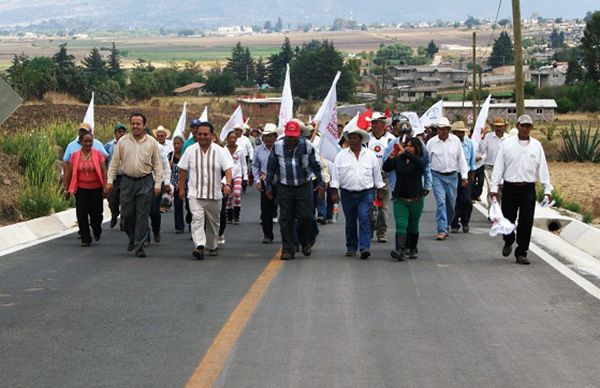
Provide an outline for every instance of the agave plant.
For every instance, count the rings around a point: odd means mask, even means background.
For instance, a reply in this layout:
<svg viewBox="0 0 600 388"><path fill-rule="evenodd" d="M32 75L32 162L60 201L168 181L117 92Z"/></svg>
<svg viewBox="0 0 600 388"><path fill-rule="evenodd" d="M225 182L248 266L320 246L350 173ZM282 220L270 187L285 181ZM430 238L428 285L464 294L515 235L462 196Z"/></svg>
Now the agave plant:
<svg viewBox="0 0 600 388"><path fill-rule="evenodd" d="M592 133L591 126L586 129L580 127L578 132L573 123L570 129L562 131L563 147L561 154L563 160L567 161L590 162L600 162L600 131L596 130Z"/></svg>

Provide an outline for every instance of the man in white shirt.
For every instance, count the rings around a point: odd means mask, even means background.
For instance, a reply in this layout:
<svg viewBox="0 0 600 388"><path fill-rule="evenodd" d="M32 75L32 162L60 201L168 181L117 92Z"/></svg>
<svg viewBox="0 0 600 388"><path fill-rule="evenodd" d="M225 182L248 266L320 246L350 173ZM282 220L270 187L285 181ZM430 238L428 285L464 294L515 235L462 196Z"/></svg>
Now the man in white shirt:
<svg viewBox="0 0 600 388"><path fill-rule="evenodd" d="M186 194L184 181L188 180L188 197L192 218L191 229L195 248L192 254L198 260L204 260L204 247L208 249L209 256L217 256L217 251L221 204L223 195L228 196L232 191L232 176L233 160L225 149L212 142L214 129L211 123L203 123L194 135L196 143L190 146L182 156L178 164L180 170L179 189L179 196L183 200ZM223 185L223 175L225 176Z"/></svg>
<svg viewBox="0 0 600 388"><path fill-rule="evenodd" d="M386 131L386 127L391 125L391 119L379 112L374 112L371 118L372 128L368 145L369 149L374 152L379 161L380 169L383 164L383 159L384 153L389 143L396 139L390 132ZM372 224L372 231L377 232L377 238L379 242L387 242L386 234L387 230L387 219L390 200L390 189L388 173L382 172L382 177L385 184L382 190L383 196L382 202L383 206L379 210L374 224Z"/></svg>
<svg viewBox="0 0 600 388"><path fill-rule="evenodd" d="M481 155L483 163L485 167L485 178L487 182L489 192L489 183L499 149L505 138L505 133L508 123L501 117L495 117L491 125L493 131L487 134L481 142L479 146L479 154ZM500 204L501 201L501 193L498 191L497 199ZM489 198L488 199L488 203L490 203Z"/></svg>
<svg viewBox="0 0 600 388"><path fill-rule="evenodd" d="M354 256L359 248L361 259L367 259L370 255L371 228L369 215L374 197L374 188L377 188L377 199L382 201L385 183L382 178L379 160L371 150L362 147L362 143L368 141L369 137L368 133L356 127L349 130L345 135L349 143L349 147L339 152L335 159L332 174L331 186L332 190L332 202L339 203L338 189L341 189L341 200L346 220L346 256ZM359 232L357 237L357 226Z"/></svg>
<svg viewBox="0 0 600 388"><path fill-rule="evenodd" d="M504 235L504 245L502 251L503 257L508 257L512 251L512 245L516 239L517 245L515 251L516 263L526 265L531 264L527 257L533 224L536 199L535 183L538 177L543 186L545 195L551 200L553 187L550 182L550 177L544 151L539 141L530 137L530 133L533 128L533 119L528 115L521 115L517 122L518 136L508 138L502 142L495 162L490 184L490 195L493 200L497 198L499 186L503 180L503 193L502 212L504 217L514 223L518 219L516 234Z"/></svg>
<svg viewBox="0 0 600 388"><path fill-rule="evenodd" d="M236 143L243 151L246 157L246 164L251 167L254 156L254 147L250 138L246 135L250 128L245 124L234 126L234 131L236 134L238 139L237 139ZM251 173L247 180L251 186L254 178ZM244 186L243 191L245 194L246 190L246 186Z"/></svg>
<svg viewBox="0 0 600 388"><path fill-rule="evenodd" d="M430 139L427 144L429 155L432 174L432 186L436 202L436 206L437 240L441 241L448 238L449 224L453 219L455 215L455 211L459 174L460 174L462 187L466 187L469 183L467 178L469 169L465 157L461 141L457 136L450 134L451 126L450 121L445 117L441 117L437 124L438 134Z"/></svg>

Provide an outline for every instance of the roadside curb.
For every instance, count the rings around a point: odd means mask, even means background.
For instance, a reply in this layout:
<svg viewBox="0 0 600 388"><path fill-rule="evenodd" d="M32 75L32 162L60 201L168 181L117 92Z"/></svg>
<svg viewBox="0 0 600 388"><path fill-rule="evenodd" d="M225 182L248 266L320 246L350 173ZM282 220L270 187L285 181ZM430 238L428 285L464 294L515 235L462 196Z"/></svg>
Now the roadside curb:
<svg viewBox="0 0 600 388"><path fill-rule="evenodd" d="M11 225L0 227L0 256L46 241L53 238L57 238L76 231L77 229L77 222L76 213L74 207L65 211ZM104 222L110 220L110 210L106 201L104 201Z"/></svg>

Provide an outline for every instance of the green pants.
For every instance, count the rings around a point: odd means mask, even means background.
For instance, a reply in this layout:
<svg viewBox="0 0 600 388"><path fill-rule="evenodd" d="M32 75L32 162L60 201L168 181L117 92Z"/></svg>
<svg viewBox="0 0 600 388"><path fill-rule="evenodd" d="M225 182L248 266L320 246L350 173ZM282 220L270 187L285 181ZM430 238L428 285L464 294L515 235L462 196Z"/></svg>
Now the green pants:
<svg viewBox="0 0 600 388"><path fill-rule="evenodd" d="M401 199L394 199L394 213L396 224L396 234L402 234L410 233L419 234L419 223L424 207L424 198L422 197L415 201L409 201Z"/></svg>

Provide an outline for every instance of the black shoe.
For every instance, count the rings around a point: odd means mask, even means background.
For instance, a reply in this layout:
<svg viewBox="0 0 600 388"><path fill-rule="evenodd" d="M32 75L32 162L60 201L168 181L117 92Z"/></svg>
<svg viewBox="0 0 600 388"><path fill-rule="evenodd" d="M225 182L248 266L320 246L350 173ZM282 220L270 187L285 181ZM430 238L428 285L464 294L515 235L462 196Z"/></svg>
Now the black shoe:
<svg viewBox="0 0 600 388"><path fill-rule="evenodd" d="M470 227L469 229L469 225L463 225L462 228L464 233L469 233Z"/></svg>
<svg viewBox="0 0 600 388"><path fill-rule="evenodd" d="M360 251L360 258L363 260L365 260L369 258L370 256L370 251L365 249Z"/></svg>
<svg viewBox="0 0 600 388"><path fill-rule="evenodd" d="M97 234L99 235L94 235L93 238L95 241L99 241L101 238L101 234Z"/></svg>
<svg viewBox="0 0 600 388"><path fill-rule="evenodd" d="M283 260L285 261L294 259L294 254L290 252L282 252L281 256L281 260Z"/></svg>
<svg viewBox="0 0 600 388"><path fill-rule="evenodd" d="M91 242L82 242L81 245L83 247L87 247L91 246Z"/></svg>
<svg viewBox="0 0 600 388"><path fill-rule="evenodd" d="M209 250L208 252L208 256L218 256L218 250L216 249L212 250Z"/></svg>
<svg viewBox="0 0 600 388"><path fill-rule="evenodd" d="M176 229L175 232L175 234L183 234L184 232L184 230L182 230Z"/></svg>
<svg viewBox="0 0 600 388"><path fill-rule="evenodd" d="M502 255L503 257L507 257L511 254L512 250L512 244L506 243L505 243L502 249Z"/></svg>
<svg viewBox="0 0 600 388"><path fill-rule="evenodd" d="M154 240L156 243L160 243L161 239L161 237L160 232L155 232L154 235Z"/></svg>
<svg viewBox="0 0 600 388"><path fill-rule="evenodd" d="M392 258L396 259L398 261L404 261L404 259L402 251L394 250L392 250L390 254Z"/></svg>
<svg viewBox="0 0 600 388"><path fill-rule="evenodd" d="M118 217L116 216L112 216L111 219L110 223L110 227L111 229L115 227L118 221Z"/></svg>
<svg viewBox="0 0 600 388"><path fill-rule="evenodd" d="M198 260L204 260L204 248L203 246L199 246L192 252L192 256Z"/></svg>
<svg viewBox="0 0 600 388"><path fill-rule="evenodd" d="M273 242L273 238L271 238L265 237L264 239L263 237L262 243L265 244L271 244Z"/></svg>
<svg viewBox="0 0 600 388"><path fill-rule="evenodd" d="M143 247L142 247L137 250L136 249L135 256L138 257L142 258L146 257L146 253Z"/></svg>
<svg viewBox="0 0 600 388"><path fill-rule="evenodd" d="M327 223L325 219L320 217L318 218L317 219L317 223L322 225L326 225Z"/></svg>
<svg viewBox="0 0 600 388"><path fill-rule="evenodd" d="M527 257L522 255L516 257L516 263L518 264L525 265L529 265L531 264Z"/></svg>
<svg viewBox="0 0 600 388"><path fill-rule="evenodd" d="M417 249L410 249L408 258L414 260L418 258L418 253Z"/></svg>
<svg viewBox="0 0 600 388"><path fill-rule="evenodd" d="M310 244L304 244L301 249L304 256L310 256L312 252L312 249Z"/></svg>
<svg viewBox="0 0 600 388"><path fill-rule="evenodd" d="M350 250L346 252L345 255L347 257L352 257L356 256L356 251L350 251Z"/></svg>
<svg viewBox="0 0 600 388"><path fill-rule="evenodd" d="M135 246L133 241L129 241L127 248L127 251L130 252L134 250Z"/></svg>

